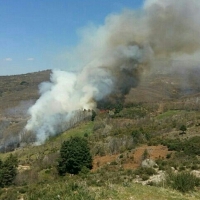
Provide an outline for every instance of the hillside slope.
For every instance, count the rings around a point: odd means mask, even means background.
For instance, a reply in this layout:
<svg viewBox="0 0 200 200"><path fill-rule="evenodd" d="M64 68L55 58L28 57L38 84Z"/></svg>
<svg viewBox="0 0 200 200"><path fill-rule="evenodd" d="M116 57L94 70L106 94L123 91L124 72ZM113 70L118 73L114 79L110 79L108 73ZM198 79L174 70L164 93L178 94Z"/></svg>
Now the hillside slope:
<svg viewBox="0 0 200 200"><path fill-rule="evenodd" d="M155 76L150 77L131 90L130 94L126 96L126 101L119 110L97 110L94 121L87 119L76 125L70 129L56 136L50 138L43 144L39 146L33 146L30 144L24 147L18 147L16 141L19 133L24 126L27 120L26 111L31 104L38 98L37 86L41 81L45 81L49 79L49 71L25 75L8 77L0 77L1 81L5 84L2 86L1 109L1 145L2 143L0 158L3 160L11 153L15 154L19 160L18 173L13 186L5 189L0 189L0 199L107 199L176 199L200 199L199 186L195 186L194 191L187 193L182 193L172 189L173 187L161 178L171 170L174 173L190 172L195 174L195 176L200 177L200 134L199 130L200 120L200 111L199 102L200 94L197 86L190 84L191 89L189 93L183 91L181 82L174 77L165 75L155 78ZM88 140L93 158L93 169L89 172L84 170L78 175L74 175L67 174L63 177L59 177L56 169L59 152L62 142L73 136L84 137ZM156 162L151 171L141 168L143 161L147 158ZM183 134L180 129L182 125L186 125L186 130Z"/></svg>

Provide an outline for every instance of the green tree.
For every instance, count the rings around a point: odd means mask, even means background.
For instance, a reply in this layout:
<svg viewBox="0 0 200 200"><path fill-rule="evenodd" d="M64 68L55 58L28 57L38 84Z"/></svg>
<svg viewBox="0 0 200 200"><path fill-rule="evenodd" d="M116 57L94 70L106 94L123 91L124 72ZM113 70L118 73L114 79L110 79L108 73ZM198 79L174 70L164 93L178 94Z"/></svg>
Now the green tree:
<svg viewBox="0 0 200 200"><path fill-rule="evenodd" d="M11 185L17 174L17 170L18 162L17 157L12 155L11 153L10 155L4 162L0 161L0 186L2 187Z"/></svg>
<svg viewBox="0 0 200 200"><path fill-rule="evenodd" d="M180 128L181 132L182 130L181 134L185 134L185 132L187 129L185 125L182 125Z"/></svg>
<svg viewBox="0 0 200 200"><path fill-rule="evenodd" d="M58 161L58 165L57 168L60 175L64 175L67 172L73 174L78 174L84 166L85 167L91 170L92 166L92 158L88 144L87 140L84 138L76 137L72 137L74 138L70 138L70 140L66 141L64 141L61 147L60 153L60 157Z"/></svg>

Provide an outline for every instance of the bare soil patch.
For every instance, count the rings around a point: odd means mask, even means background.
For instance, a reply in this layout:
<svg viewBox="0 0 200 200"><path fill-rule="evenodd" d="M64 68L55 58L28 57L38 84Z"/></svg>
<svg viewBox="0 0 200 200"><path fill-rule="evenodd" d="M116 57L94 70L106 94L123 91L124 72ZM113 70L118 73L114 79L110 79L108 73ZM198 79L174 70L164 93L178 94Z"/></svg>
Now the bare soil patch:
<svg viewBox="0 0 200 200"><path fill-rule="evenodd" d="M159 158L166 158L167 154L171 153L170 152L166 146L161 145L155 146L150 146L144 145L140 147L139 147L132 151L121 154L110 155L100 156L95 156L93 162L93 171L95 171L103 166L111 164L113 162L115 162L120 165L125 169L134 169L138 168L141 164L143 157L144 151L147 150L149 155L149 158L153 160L155 160Z"/></svg>

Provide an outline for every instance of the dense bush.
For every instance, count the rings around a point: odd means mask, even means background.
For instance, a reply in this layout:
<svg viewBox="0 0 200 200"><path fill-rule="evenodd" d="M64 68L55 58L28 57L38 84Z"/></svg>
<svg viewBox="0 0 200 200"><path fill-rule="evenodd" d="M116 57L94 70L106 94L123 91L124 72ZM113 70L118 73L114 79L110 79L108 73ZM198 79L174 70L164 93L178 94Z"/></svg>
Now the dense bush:
<svg viewBox="0 0 200 200"><path fill-rule="evenodd" d="M134 144L137 144L145 142L144 141L144 136L142 132L138 130L133 130L131 134L133 138Z"/></svg>
<svg viewBox="0 0 200 200"><path fill-rule="evenodd" d="M157 173L155 169L153 168L141 167L137 169L137 171L136 169L134 173L137 175L143 176L144 174L150 176L151 176Z"/></svg>
<svg viewBox="0 0 200 200"><path fill-rule="evenodd" d="M183 147L182 143L183 142L178 139L168 139L164 141L163 140L162 145L167 146L170 151L182 151L184 147Z"/></svg>
<svg viewBox="0 0 200 200"><path fill-rule="evenodd" d="M184 193L187 192L191 191L195 189L195 186L199 186L200 184L200 179L195 176L192 174L188 172L183 172L179 173L176 174L174 173L169 173L168 176L167 180L168 184L169 185L174 189L178 190Z"/></svg>
<svg viewBox="0 0 200 200"><path fill-rule="evenodd" d="M183 151L185 154L190 155L200 155L200 137L198 136L194 137L193 137L189 139L182 141L179 139L169 139L162 142L163 145L168 146L168 149L172 151L174 150L175 151L179 151L177 152Z"/></svg>
<svg viewBox="0 0 200 200"><path fill-rule="evenodd" d="M185 134L185 132L187 129L185 125L183 125L180 127L180 131L183 131L179 134Z"/></svg>
<svg viewBox="0 0 200 200"><path fill-rule="evenodd" d="M200 157L200 137L196 136L196 137L191 138L185 141L184 144L184 152L189 155L199 155Z"/></svg>
<svg viewBox="0 0 200 200"><path fill-rule="evenodd" d="M88 167L86 168L91 169L92 167L92 157L90 153L90 150L88 146L87 140L83 138L75 137L67 141L63 142L60 152L60 157L58 161L58 165L57 168L60 175L64 175L67 172L73 174L78 174L81 170L84 167Z"/></svg>
<svg viewBox="0 0 200 200"><path fill-rule="evenodd" d="M160 158L156 160L156 164L158 165L159 170L163 170L167 167L166 164L167 166L167 161L164 160Z"/></svg>

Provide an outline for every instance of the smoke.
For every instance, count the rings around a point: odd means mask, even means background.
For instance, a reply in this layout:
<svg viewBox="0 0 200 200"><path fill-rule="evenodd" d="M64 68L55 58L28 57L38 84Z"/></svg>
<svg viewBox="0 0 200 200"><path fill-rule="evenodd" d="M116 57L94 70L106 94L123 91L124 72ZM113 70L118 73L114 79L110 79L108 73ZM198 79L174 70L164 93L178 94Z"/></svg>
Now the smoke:
<svg viewBox="0 0 200 200"><path fill-rule="evenodd" d="M19 105L15 107L9 108L4 111L5 112L4 115L5 116L9 118L9 117L16 118L26 118L27 116L27 112L30 107L34 105L34 101L33 100L29 100L27 101L21 101Z"/></svg>
<svg viewBox="0 0 200 200"><path fill-rule="evenodd" d="M137 86L140 80L152 67L160 66L164 59L166 64L163 67L174 67L177 63L184 65L184 61L185 57L191 60L196 60L193 64L196 68L200 61L200 2L193 0L181 0L176 1L172 0L147 0L141 10L125 10L119 14L111 14L105 20L105 24L100 26L91 25L81 30L81 41L79 45L65 55L68 57L68 64L67 69L71 68L74 72L68 72L64 70L56 70L52 72L50 82L46 83L42 83L39 87L41 96L33 106L29 110L30 118L24 130L35 132L38 142L42 142L48 137L66 129L77 122L91 115L91 113L81 111L96 108L96 103L109 95L114 93L127 94L131 88Z"/></svg>

